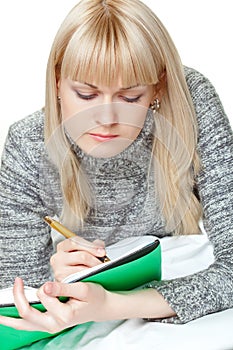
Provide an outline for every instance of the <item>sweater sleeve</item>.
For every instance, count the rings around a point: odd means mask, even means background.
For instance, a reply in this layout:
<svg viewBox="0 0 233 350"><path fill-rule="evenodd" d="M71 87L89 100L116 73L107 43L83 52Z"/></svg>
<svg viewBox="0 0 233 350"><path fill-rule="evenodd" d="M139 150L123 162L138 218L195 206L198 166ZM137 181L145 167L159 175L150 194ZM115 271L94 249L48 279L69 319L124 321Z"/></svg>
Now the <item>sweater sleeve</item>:
<svg viewBox="0 0 233 350"><path fill-rule="evenodd" d="M204 227L213 246L215 261L206 269L195 274L159 283L153 282L148 285L150 287L155 287L165 298L176 313L177 317L160 320L164 322L185 323L205 315L233 307L233 176L232 172L233 160L233 137L230 124L224 112L222 105L214 88L208 80L201 74L193 70L189 70L186 77L196 111L197 118L199 129L198 149L202 164L200 172L197 179L197 185L200 198L203 207L204 217L203 216Z"/></svg>
<svg viewBox="0 0 233 350"><path fill-rule="evenodd" d="M30 128L25 126L25 122L18 122L11 127L8 134L3 153L0 174L0 263L1 270L0 279L0 288L4 288L10 285L12 285L16 276L22 277L26 285L37 287L50 278L49 261L52 250L52 243L50 235L50 230L43 220L44 215L48 215L41 196L42 190L39 185L39 164L41 152L41 147L42 141L38 142L38 131L37 124L33 128L33 120L26 124L30 124Z"/></svg>

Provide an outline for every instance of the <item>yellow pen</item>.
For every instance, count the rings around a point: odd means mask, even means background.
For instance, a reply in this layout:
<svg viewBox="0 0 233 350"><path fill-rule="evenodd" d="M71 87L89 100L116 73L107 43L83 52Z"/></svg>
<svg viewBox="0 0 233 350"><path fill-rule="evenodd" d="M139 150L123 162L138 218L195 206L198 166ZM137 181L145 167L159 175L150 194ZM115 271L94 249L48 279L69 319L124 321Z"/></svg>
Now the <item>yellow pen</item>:
<svg viewBox="0 0 233 350"><path fill-rule="evenodd" d="M44 219L45 222L49 224L50 227L54 229L60 233L65 237L67 238L71 238L77 236L76 234L67 228L59 222L58 221L53 219L48 216L45 216ZM105 256L103 257L99 257L97 258L103 262L111 261L110 260L107 256Z"/></svg>

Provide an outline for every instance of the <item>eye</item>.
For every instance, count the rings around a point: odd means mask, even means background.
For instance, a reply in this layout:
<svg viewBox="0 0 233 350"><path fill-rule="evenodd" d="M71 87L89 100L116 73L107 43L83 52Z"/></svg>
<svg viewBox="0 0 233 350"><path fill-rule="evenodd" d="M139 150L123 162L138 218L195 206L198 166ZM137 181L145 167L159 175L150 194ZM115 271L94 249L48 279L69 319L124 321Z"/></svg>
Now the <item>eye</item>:
<svg viewBox="0 0 233 350"><path fill-rule="evenodd" d="M135 103L139 101L140 101L140 99L142 95L140 95L138 96L133 98L125 97L127 96L122 96L123 100L129 103Z"/></svg>
<svg viewBox="0 0 233 350"><path fill-rule="evenodd" d="M90 100L94 99L97 95L98 94L82 94L78 91L77 90L75 91L79 98L85 100Z"/></svg>

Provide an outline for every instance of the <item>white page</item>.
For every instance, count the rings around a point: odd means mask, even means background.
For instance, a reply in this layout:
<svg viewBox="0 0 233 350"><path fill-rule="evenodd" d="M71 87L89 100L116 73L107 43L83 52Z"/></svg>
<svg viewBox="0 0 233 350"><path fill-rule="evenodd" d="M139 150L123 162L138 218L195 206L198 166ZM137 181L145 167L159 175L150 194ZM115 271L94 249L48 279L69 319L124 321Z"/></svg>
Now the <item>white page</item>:
<svg viewBox="0 0 233 350"><path fill-rule="evenodd" d="M157 239L159 239L155 236L151 236L149 235L147 236L129 237L118 242L106 248L107 257L111 258L109 262L104 263L104 266L109 265L131 254L153 242ZM103 268L103 264L95 266L91 268L87 268L83 270L68 276L61 282L65 283L69 283L76 279L81 279L85 277L90 273L95 272ZM13 287L2 289L0 291L0 306L6 304L14 304ZM26 297L30 303L39 301L39 300L36 294L37 290L38 289L26 286L24 288Z"/></svg>
<svg viewBox="0 0 233 350"><path fill-rule="evenodd" d="M14 304L13 287L8 287L10 288L1 289L0 292L0 306L5 304ZM26 286L25 285L24 289L27 300L31 302L38 302L39 300L36 293L37 293L37 290L38 289Z"/></svg>
<svg viewBox="0 0 233 350"><path fill-rule="evenodd" d="M156 236L147 235L147 236L130 237L122 240L108 247L106 247L106 251L107 255L110 259L110 261L105 262L103 267L103 264L97 265L91 268L85 269L81 271L68 276L61 282L66 283L70 283L75 280L82 279L91 273L97 272L105 267L113 264L113 262L116 262L125 257L131 254L153 242L158 239Z"/></svg>
<svg viewBox="0 0 233 350"><path fill-rule="evenodd" d="M124 239L108 247L106 247L106 252L108 257L112 260L118 259L128 255L147 245L151 243L157 239L157 237L149 235L147 236L130 237L125 239Z"/></svg>

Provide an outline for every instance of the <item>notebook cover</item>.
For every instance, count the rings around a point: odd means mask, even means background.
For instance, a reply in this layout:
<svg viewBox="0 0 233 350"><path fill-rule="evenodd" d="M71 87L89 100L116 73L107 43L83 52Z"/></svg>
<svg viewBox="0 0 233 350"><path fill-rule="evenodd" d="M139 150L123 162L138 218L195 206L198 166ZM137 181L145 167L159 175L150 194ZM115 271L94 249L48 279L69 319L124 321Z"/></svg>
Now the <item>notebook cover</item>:
<svg viewBox="0 0 233 350"><path fill-rule="evenodd" d="M155 240L149 250L145 251L136 252L137 258L131 256L118 263L118 265L107 269L104 269L94 275L86 277L82 281L97 283L103 285L104 288L114 291L127 290L133 289L152 280L161 280L161 247L159 241ZM53 337L63 332L70 331L66 329L61 332L54 334L38 331L31 331L17 330L13 328L2 325L0 325L0 330L1 350L12 350L27 345L44 338ZM18 312L15 306L7 306L5 307L0 307L0 314L4 316L19 317ZM41 311L46 311L42 304L39 303L31 305Z"/></svg>

